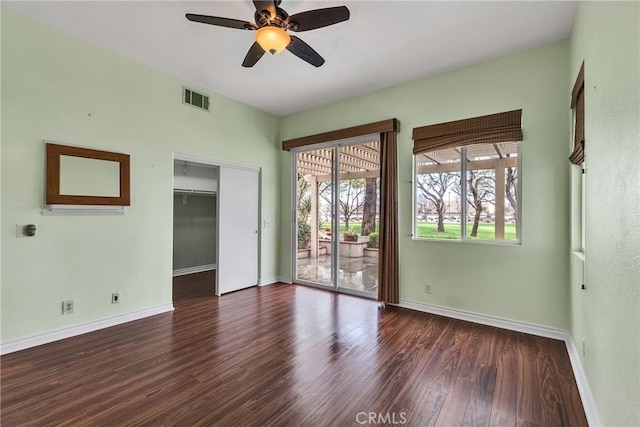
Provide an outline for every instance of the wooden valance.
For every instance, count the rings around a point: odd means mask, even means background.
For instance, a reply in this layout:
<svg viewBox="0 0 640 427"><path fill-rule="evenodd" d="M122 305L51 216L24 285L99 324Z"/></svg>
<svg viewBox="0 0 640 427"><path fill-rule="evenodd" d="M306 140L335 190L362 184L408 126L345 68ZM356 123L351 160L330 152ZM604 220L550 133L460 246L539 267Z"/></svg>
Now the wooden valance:
<svg viewBox="0 0 640 427"><path fill-rule="evenodd" d="M386 132L400 132L400 123L398 119L394 118L381 121L323 133L302 137L281 142L283 149L288 151L293 148L316 144L325 142L334 141L361 136L374 134L378 134Z"/></svg>
<svg viewBox="0 0 640 427"><path fill-rule="evenodd" d="M522 141L523 137L521 122L522 109L443 123L414 128L413 133L414 144L413 153L415 154L474 144Z"/></svg>

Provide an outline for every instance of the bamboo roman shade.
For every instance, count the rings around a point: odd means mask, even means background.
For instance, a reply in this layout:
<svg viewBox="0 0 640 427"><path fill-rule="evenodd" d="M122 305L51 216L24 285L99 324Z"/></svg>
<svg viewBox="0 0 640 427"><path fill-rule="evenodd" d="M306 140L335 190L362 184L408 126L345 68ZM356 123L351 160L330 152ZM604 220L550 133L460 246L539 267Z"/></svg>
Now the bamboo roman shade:
<svg viewBox="0 0 640 427"><path fill-rule="evenodd" d="M571 107L574 111L575 120L574 139L574 147L569 159L572 164L581 165L584 161L584 146L585 142L584 121L585 108L584 89L584 62L580 69L580 70L572 92Z"/></svg>
<svg viewBox="0 0 640 427"><path fill-rule="evenodd" d="M518 141L522 141L523 137L521 123L522 109L443 123L414 128L413 133L414 144L412 153L416 154L469 145L485 143L496 143Z"/></svg>

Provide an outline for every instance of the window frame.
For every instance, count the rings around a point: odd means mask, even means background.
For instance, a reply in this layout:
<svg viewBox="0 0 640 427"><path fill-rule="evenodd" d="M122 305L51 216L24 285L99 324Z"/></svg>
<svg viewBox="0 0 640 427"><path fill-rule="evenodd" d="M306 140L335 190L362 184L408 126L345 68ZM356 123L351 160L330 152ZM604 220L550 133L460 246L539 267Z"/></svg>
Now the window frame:
<svg viewBox="0 0 640 427"><path fill-rule="evenodd" d="M517 207L517 217L516 240L484 240L467 238L466 233L466 220L468 209L468 203L466 199L467 189L467 164L468 160L466 154L467 146L463 146L459 147L461 151L460 172L461 180L461 194L465 195L464 203L461 200L460 224L460 239L451 239L427 237L419 237L417 230L418 223L417 218L417 203L418 191L417 186L418 180L417 155L413 154L412 189L412 229L411 236L413 241L445 242L466 243L505 246L522 246L522 141L515 141L517 146L517 168L518 172L517 187L518 194Z"/></svg>

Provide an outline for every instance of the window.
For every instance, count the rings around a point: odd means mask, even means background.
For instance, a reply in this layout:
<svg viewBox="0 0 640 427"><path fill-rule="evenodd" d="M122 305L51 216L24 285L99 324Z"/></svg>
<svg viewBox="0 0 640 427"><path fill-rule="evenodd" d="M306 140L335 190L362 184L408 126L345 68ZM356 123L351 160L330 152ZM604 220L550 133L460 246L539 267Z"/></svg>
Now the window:
<svg viewBox="0 0 640 427"><path fill-rule="evenodd" d="M519 146L523 135L520 127L521 110L429 126L414 129L415 186L414 191L414 239L440 239L474 241L491 241L515 244L520 242L520 213Z"/></svg>
<svg viewBox="0 0 640 427"><path fill-rule="evenodd" d="M585 223L585 174L586 170L585 155L585 102L584 79L584 61L581 66L572 91L571 98L571 105L573 120L573 139L572 144L573 150L569 158L570 163L576 166L572 166L572 202L571 227L572 245L575 256L576 255L584 261L585 235L585 231L584 227Z"/></svg>
<svg viewBox="0 0 640 427"><path fill-rule="evenodd" d="M416 238L468 240L495 240L515 243L519 241L518 236L519 189L518 180L518 142L495 144L481 144L422 153L415 156L416 185L415 226L415 234Z"/></svg>

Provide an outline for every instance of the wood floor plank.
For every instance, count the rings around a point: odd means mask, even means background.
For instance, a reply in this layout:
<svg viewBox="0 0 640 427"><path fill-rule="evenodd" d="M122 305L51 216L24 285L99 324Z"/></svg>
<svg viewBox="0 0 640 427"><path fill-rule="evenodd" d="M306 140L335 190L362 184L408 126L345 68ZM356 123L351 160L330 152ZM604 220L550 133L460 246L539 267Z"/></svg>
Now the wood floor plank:
<svg viewBox="0 0 640 427"><path fill-rule="evenodd" d="M493 366L483 366L479 371L478 377L472 384L472 388L470 397L462 423L463 426L488 426L489 424L493 399L494 399L495 383L497 373L497 369Z"/></svg>
<svg viewBox="0 0 640 427"><path fill-rule="evenodd" d="M448 392L435 424L435 426L447 427L450 426L461 426L463 422L464 418L471 394L472 388L472 384L467 380L456 378L450 384Z"/></svg>
<svg viewBox="0 0 640 427"><path fill-rule="evenodd" d="M515 340L508 331L502 331L497 334L496 367L497 368L494 398L492 402L491 415L489 423L490 427L512 427L516 425L517 413L517 392L518 388L517 371L517 357Z"/></svg>
<svg viewBox="0 0 640 427"><path fill-rule="evenodd" d="M529 339L523 335L519 339L517 347L518 385L517 399L518 407L517 415L519 422L525 422L535 425L544 425L544 419L542 393L537 361L539 354L539 349L535 343L535 339Z"/></svg>
<svg viewBox="0 0 640 427"><path fill-rule="evenodd" d="M392 413L406 414L408 425L411 425L429 427L434 426L442 408L446 395L445 393L430 389L426 389L424 393L419 398L415 406L411 407L400 407L396 406L392 407Z"/></svg>
<svg viewBox="0 0 640 427"><path fill-rule="evenodd" d="M587 426L586 420L564 343L381 304L374 301L301 286L282 284L253 288L214 297L215 272L207 272L174 278L174 311L7 355L0 358L0 422L3 426L154 425L225 426L360 425L364 417L375 417L378 425L404 421L410 426L458 426L462 425L519 426Z"/></svg>

